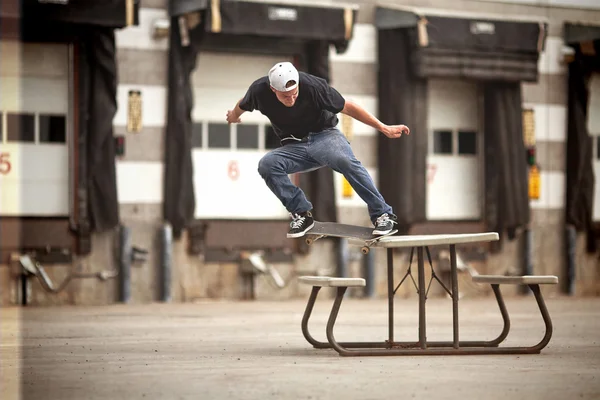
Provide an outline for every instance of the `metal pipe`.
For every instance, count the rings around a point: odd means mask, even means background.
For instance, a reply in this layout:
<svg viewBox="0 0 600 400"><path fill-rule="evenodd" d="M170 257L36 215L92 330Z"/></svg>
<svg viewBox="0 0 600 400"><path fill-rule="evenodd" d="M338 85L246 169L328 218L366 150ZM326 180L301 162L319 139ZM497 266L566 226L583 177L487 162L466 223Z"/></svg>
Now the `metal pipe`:
<svg viewBox="0 0 600 400"><path fill-rule="evenodd" d="M338 277L348 277L348 246L346 238L339 238L338 242L337 274Z"/></svg>
<svg viewBox="0 0 600 400"><path fill-rule="evenodd" d="M131 295L130 285L131 275L132 250L131 241L131 231L128 227L121 225L119 231L119 273L118 277L119 293L119 301L125 303L129 302Z"/></svg>
<svg viewBox="0 0 600 400"><path fill-rule="evenodd" d="M567 293L572 296L575 292L576 262L575 264L576 244L576 230L574 226L570 224L566 226L566 243L567 265Z"/></svg>
<svg viewBox="0 0 600 400"><path fill-rule="evenodd" d="M171 225L167 223L162 226L160 236L161 248L160 271L160 297L162 302L170 302L172 299L171 293L172 249L172 229Z"/></svg>
<svg viewBox="0 0 600 400"><path fill-rule="evenodd" d="M362 259L363 263L363 275L366 281L366 285L364 291L364 296L368 298L374 297L375 293L375 279L374 256L374 252L370 250L367 254L363 255Z"/></svg>
<svg viewBox="0 0 600 400"><path fill-rule="evenodd" d="M524 232L524 241L523 258L524 262L523 269L523 275L533 275L534 266L533 265L533 230L527 227ZM531 294L531 291L527 285L523 285L522 290L523 294Z"/></svg>

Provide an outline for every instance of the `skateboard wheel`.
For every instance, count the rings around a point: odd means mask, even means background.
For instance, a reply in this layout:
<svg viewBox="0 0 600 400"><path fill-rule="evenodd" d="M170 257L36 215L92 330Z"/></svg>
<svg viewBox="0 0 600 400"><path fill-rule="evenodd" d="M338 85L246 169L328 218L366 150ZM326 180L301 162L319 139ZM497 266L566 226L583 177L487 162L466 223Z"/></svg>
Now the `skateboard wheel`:
<svg viewBox="0 0 600 400"><path fill-rule="evenodd" d="M370 250L369 247L365 247L367 246L361 248L361 252L364 254L368 254Z"/></svg>

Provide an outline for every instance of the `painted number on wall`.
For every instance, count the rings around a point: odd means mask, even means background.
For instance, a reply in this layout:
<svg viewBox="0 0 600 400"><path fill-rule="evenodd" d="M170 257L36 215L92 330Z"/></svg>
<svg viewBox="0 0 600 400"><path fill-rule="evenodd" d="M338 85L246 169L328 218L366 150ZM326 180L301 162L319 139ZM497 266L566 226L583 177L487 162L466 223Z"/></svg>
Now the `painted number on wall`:
<svg viewBox="0 0 600 400"><path fill-rule="evenodd" d="M437 169L437 165L435 164L428 164L427 167L427 183L430 184L433 182Z"/></svg>
<svg viewBox="0 0 600 400"><path fill-rule="evenodd" d="M5 175L7 175L11 170L12 166L10 160L10 153L2 152L4 153L0 153L0 174Z"/></svg>
<svg viewBox="0 0 600 400"><path fill-rule="evenodd" d="M240 172L239 171L239 167L237 161L230 161L228 167L228 175L231 180L237 180L239 177Z"/></svg>

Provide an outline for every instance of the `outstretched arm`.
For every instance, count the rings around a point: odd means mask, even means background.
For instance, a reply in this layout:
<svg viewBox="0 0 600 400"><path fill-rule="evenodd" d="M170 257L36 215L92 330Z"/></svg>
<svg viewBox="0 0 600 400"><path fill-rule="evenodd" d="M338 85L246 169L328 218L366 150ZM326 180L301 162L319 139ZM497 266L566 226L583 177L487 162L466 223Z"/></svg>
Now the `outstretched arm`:
<svg viewBox="0 0 600 400"><path fill-rule="evenodd" d="M226 115L226 119L228 123L240 123L241 121L240 117L245 111L240 108L239 105L241 101L240 99L236 104L233 110L228 110Z"/></svg>
<svg viewBox="0 0 600 400"><path fill-rule="evenodd" d="M388 125L384 124L361 106L349 100L346 100L344 108L341 112L359 121L376 129L385 135L390 138L399 138L403 133L410 134L410 129L404 125Z"/></svg>

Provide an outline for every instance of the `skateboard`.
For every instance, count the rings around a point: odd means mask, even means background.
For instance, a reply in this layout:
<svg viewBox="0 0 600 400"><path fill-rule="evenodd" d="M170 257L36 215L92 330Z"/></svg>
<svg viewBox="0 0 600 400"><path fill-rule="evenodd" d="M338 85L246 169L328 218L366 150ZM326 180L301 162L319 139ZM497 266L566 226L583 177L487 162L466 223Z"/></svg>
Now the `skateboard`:
<svg viewBox="0 0 600 400"><path fill-rule="evenodd" d="M361 226L342 224L330 222L323 222L315 221L313 227L305 233L307 245L311 245L315 241L324 237L333 237L357 239L365 242L364 245L361 249L362 254L368 254L371 246L382 238L397 233L397 228L388 233L383 235L372 235L373 228Z"/></svg>

